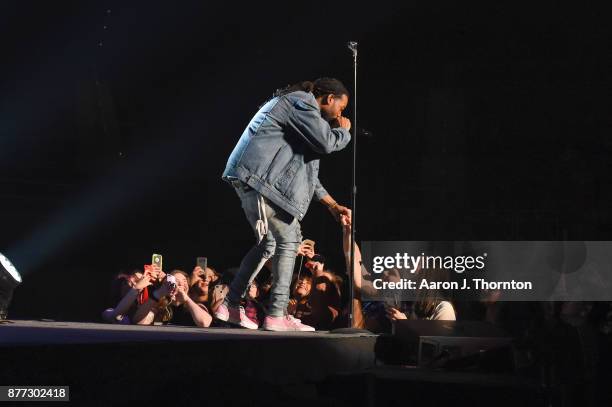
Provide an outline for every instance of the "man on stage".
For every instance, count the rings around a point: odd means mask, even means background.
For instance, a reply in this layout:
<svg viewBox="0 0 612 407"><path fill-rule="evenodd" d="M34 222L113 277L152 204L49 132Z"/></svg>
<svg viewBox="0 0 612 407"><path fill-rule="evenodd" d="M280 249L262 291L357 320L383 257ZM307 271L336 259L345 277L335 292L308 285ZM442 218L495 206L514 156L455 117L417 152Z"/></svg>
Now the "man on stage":
<svg viewBox="0 0 612 407"><path fill-rule="evenodd" d="M232 282L226 299L215 314L216 318L251 329L257 329L258 325L247 318L240 303L249 284L267 260L272 259L273 284L271 290L269 307L263 325L264 329L274 331L314 331L313 327L305 325L287 313L290 285L297 251L302 239L300 224L308 208L313 195L326 206L338 221L341 214L350 217L350 209L340 205L328 194L318 179L319 156L343 149L350 141L350 120L341 115L348 103L348 91L340 81L330 78L320 78L313 82L303 82L276 92L273 98L263 105L250 122L240 138L229 158L222 178L231 183L239 197L247 220L257 235L257 243L243 258L239 271Z"/></svg>

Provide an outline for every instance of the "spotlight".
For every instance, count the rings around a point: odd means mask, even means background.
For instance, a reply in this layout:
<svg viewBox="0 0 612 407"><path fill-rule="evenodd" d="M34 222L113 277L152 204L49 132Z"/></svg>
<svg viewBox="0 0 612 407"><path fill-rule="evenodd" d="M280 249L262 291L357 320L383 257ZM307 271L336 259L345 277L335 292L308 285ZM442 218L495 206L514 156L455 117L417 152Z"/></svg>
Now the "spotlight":
<svg viewBox="0 0 612 407"><path fill-rule="evenodd" d="M0 252L0 320L4 320L7 318L8 308L13 295L13 290L23 281L19 273L12 263Z"/></svg>

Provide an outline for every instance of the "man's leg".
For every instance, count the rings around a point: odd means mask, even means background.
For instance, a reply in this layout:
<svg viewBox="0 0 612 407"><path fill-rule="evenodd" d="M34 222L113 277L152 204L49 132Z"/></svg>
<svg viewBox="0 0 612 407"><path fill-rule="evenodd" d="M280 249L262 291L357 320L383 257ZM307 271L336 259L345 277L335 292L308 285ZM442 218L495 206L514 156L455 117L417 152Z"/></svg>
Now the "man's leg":
<svg viewBox="0 0 612 407"><path fill-rule="evenodd" d="M241 263L239 271L232 281L226 302L230 306L238 306L247 289L248 285L260 270L268 259L272 258L272 270L273 280L270 297L269 315L278 316L285 316L289 296L289 291L297 250L301 241L301 231L299 223L295 218L264 198L264 204L268 225L268 230L266 235L260 243L252 247ZM239 190L245 213L254 231L256 223L259 219L257 205L258 193L253 190L246 192Z"/></svg>
<svg viewBox="0 0 612 407"><path fill-rule="evenodd" d="M242 260L238 273L234 277L230 286L226 301L229 306L239 306L242 298L243 298L250 283L257 275L266 262L273 256L275 249L275 242L271 236L266 236L262 241L251 248Z"/></svg>
<svg viewBox="0 0 612 407"><path fill-rule="evenodd" d="M238 273L234 277L230 285L228 294L224 302L215 313L215 317L221 320L231 322L247 328L256 329L258 326L248 319L241 308L239 308L241 300L244 296L247 289L248 285L255 277L264 265L266 261L274 255L276 242L269 231L266 236L248 251L241 263ZM256 224L259 219L259 215L258 202L259 196L258 192L243 184L235 188L240 200L246 217L253 230L256 231Z"/></svg>
<svg viewBox="0 0 612 407"><path fill-rule="evenodd" d="M270 293L270 300L267 315L277 317L282 317L287 314L286 310L289 299L291 281L295 263L297 251L302 238L300 225L298 220L281 209L272 204L266 203L274 211L274 215L268 219L269 227L270 231L276 242L276 248L275 253L272 259L272 274L273 278Z"/></svg>
<svg viewBox="0 0 612 407"><path fill-rule="evenodd" d="M300 224L294 217L267 200L266 209L269 214L268 223L269 230L276 242L276 248L272 263L272 269L273 281L270 294L270 302L263 326L265 330L280 331L314 331L314 328L303 324L298 320L287 314L287 305L289 300L290 288L296 257L297 251L302 239Z"/></svg>

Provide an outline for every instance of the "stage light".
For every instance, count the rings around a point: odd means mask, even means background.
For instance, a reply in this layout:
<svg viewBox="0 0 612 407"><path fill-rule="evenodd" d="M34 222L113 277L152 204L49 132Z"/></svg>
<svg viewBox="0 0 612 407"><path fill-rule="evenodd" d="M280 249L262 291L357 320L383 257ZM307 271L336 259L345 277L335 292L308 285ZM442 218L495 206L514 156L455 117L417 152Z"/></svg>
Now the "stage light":
<svg viewBox="0 0 612 407"><path fill-rule="evenodd" d="M12 298L14 289L22 282L21 276L10 260L0 253L0 320L3 320L7 318L9 304Z"/></svg>

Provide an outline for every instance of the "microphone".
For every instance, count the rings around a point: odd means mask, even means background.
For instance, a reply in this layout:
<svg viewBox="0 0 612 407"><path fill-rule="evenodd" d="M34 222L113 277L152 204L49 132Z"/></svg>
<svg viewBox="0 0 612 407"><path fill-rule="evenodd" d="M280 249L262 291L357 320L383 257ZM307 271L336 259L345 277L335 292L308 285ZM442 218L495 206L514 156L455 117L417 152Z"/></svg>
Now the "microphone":
<svg viewBox="0 0 612 407"><path fill-rule="evenodd" d="M362 127L358 127L356 128L357 134L358 136L362 136L366 138L371 139L375 137L374 133L372 131ZM339 123L337 119L333 119L329 121L329 123L331 128L336 128L340 127ZM356 131L354 127L352 127L352 131Z"/></svg>
<svg viewBox="0 0 612 407"><path fill-rule="evenodd" d="M358 43L354 41L349 41L347 44L348 48L355 53L357 50Z"/></svg>
<svg viewBox="0 0 612 407"><path fill-rule="evenodd" d="M356 129L357 131L357 135L360 136L370 139L374 138L375 136L373 132L367 129L361 127L357 127Z"/></svg>

